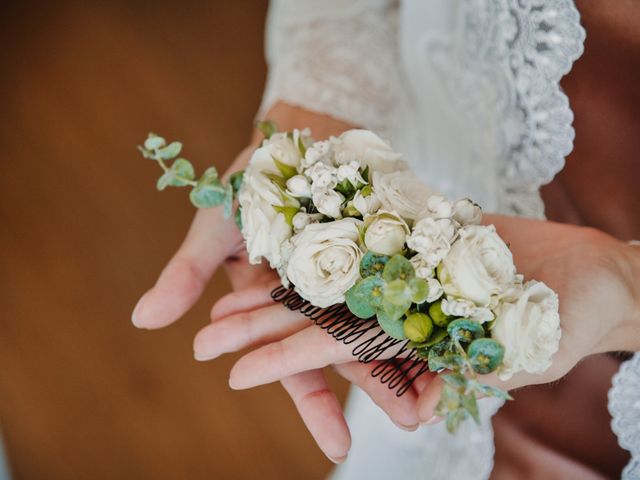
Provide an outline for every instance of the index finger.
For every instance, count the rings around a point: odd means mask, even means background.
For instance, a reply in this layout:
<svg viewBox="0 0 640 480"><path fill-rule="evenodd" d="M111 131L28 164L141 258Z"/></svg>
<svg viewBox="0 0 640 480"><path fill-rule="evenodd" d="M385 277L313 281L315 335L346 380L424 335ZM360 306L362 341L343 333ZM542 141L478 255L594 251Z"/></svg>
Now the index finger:
<svg viewBox="0 0 640 480"><path fill-rule="evenodd" d="M220 208L199 210L182 245L163 270L154 286L141 297L132 314L132 322L136 327L151 329L160 328L170 324L179 318L196 302L214 271L234 250L241 241L241 234L231 219L224 219Z"/></svg>

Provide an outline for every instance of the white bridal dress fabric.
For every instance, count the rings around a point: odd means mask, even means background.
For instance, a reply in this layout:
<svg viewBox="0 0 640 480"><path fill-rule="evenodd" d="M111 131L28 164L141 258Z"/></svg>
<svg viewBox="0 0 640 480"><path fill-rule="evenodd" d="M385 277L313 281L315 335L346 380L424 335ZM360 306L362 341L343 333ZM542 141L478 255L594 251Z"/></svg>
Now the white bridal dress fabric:
<svg viewBox="0 0 640 480"><path fill-rule="evenodd" d="M558 83L583 51L584 32L573 0L272 0L267 27L267 56L269 75L261 111L279 99L377 131L407 158L415 172L429 184L453 198L471 197L487 211L541 218L545 214L538 187L550 181L563 166L574 137L572 110ZM353 389L346 411L353 435L353 445L348 461L333 474L336 480L404 478L445 478L488 479L493 465L493 435L490 418L502 404L491 398L481 401L482 427L468 422L458 436L449 436L442 424L409 433L398 430L361 390ZM634 458L625 471L625 478L640 478L640 358L638 354L616 375L609 399L614 429L623 447L631 451Z"/></svg>

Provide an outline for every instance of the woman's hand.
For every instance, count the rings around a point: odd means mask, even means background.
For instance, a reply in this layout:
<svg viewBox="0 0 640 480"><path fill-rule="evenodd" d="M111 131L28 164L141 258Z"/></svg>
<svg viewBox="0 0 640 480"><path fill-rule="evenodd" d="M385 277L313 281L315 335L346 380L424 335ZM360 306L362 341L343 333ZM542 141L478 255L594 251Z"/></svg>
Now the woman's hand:
<svg viewBox="0 0 640 480"><path fill-rule="evenodd" d="M164 327L179 319L198 299L211 276L221 265L225 267L235 292L215 305L211 315L213 326L224 316L225 321L218 324L222 330L220 337L210 326L206 328L195 338L194 351L197 359L202 360L213 358L224 351L232 351L257 341L272 341L295 332L309 324L307 319L286 319L286 309L281 306L271 312L270 332L261 332L258 325L253 333L242 328L255 323L246 321L251 311L273 305L268 293L277 280L273 272L265 265L249 265L241 235L233 221L224 219L220 209L198 210L183 244L165 267L156 283L138 302L132 314L132 322L139 328L152 329ZM283 385L293 400L301 416L322 450L335 463L343 461L350 447L350 436L339 402L329 387L321 370L312 369L281 378ZM337 369L341 375L364 388L383 406L387 408L400 426L417 426L416 408L417 394L409 395L401 402L393 401L385 387L369 381L367 366L352 362ZM324 138L348 130L351 126L343 122L279 102L265 116L276 122L282 130L311 127L316 138ZM256 131L251 144L241 152L228 171L227 175L244 168L262 136ZM239 337L224 333L224 328L241 332Z"/></svg>
<svg viewBox="0 0 640 480"><path fill-rule="evenodd" d="M559 294L563 335L559 351L554 355L552 367L541 375L518 374L507 382L500 382L495 375L486 376L483 380L506 389L553 381L563 376L581 359L591 354L608 351L640 348L640 320L638 316L639 293L632 279L640 274L638 252L632 252L633 248L597 230L554 223L510 217L486 216L486 222L495 224L502 237L510 243L518 269L526 277L544 281ZM230 385L234 388L248 388L270 382L308 370L352 361L351 348L335 340L315 326L309 326L287 338L264 346L246 355L238 361L231 372ZM434 410L440 395L441 382L437 378L431 382L428 378L417 386L421 394L417 404L420 421L432 421ZM242 329L246 331L260 331L263 336L258 342L266 341L268 334L259 328L259 323L269 329L271 312L264 310L256 310L246 316ZM300 314L289 313L290 318L302 325L304 320ZM238 331L228 331L229 336L243 335Z"/></svg>

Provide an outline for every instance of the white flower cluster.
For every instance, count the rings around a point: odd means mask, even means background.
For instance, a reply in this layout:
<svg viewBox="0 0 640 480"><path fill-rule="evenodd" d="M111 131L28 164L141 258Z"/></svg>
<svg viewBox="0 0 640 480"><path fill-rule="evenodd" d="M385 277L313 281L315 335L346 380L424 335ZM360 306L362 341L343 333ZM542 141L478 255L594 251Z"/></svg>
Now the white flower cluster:
<svg viewBox="0 0 640 480"><path fill-rule="evenodd" d="M468 318L490 326L491 336L505 347L505 357L498 373L505 379L521 369L531 373L544 372L558 347L560 336L557 295L543 283L532 281L525 284L516 271L510 250L492 226L481 226L481 208L466 198L453 203L419 181L399 155L384 141L368 130L352 130L324 141L313 142L308 131L277 133L264 141L251 158L239 196L243 234L251 263L259 263L264 257L286 282L291 282L302 297L321 308L345 301L345 293L360 280L360 260L368 252L390 257L399 253L409 259L418 277L428 281L427 303L439 302L444 316Z"/></svg>

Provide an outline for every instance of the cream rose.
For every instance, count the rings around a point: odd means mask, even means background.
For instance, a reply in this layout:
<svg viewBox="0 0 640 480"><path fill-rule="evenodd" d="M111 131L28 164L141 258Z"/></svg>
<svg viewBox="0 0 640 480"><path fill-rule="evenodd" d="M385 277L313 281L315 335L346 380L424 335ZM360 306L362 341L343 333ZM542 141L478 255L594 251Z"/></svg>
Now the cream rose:
<svg viewBox="0 0 640 480"><path fill-rule="evenodd" d="M239 196L239 202L241 206L242 233L245 240L250 264L260 264L263 257L269 261L272 268L280 268L282 263L281 247L284 242L291 237L292 233L291 227L287 224L283 214L277 212L271 204L266 201L259 191L248 188L243 188Z"/></svg>
<svg viewBox="0 0 640 480"><path fill-rule="evenodd" d="M404 247L406 238L410 231L408 226L404 220L393 212L382 210L373 215L367 215L364 219L365 234L364 238L364 242L367 248L376 253L390 256L400 252Z"/></svg>
<svg viewBox="0 0 640 480"><path fill-rule="evenodd" d="M495 311L496 319L492 332L492 337L501 343L505 348L505 354L502 367L498 371L499 377L503 380L509 379L513 374L523 370L532 374L538 374L544 372L551 364L551 358L558 349L561 335L558 298L556 293L542 282L529 281L523 287L520 292L509 300L501 303Z"/></svg>
<svg viewBox="0 0 640 480"><path fill-rule="evenodd" d="M503 293L509 287L514 283L516 272L511 252L492 226L480 226L470 225L458 230L459 238L453 243L449 252L443 259L439 277L446 295L460 297L473 301L477 306L485 307L489 305L493 296Z"/></svg>
<svg viewBox="0 0 640 480"><path fill-rule="evenodd" d="M345 294L356 282L360 278L359 266L362 255L362 251L359 245L361 221L352 218L327 223L311 224L305 227L303 231L292 238L293 249L289 257L286 272L289 279L295 286L297 292L304 298L316 306L324 308L345 301Z"/></svg>
<svg viewBox="0 0 640 480"><path fill-rule="evenodd" d="M378 171L373 171L372 176L372 186L381 203L382 207L387 210L396 212L406 220L411 221L415 220L424 209L429 198L437 192L427 186L417 178L415 174L410 171L401 170L390 173L385 173Z"/></svg>
<svg viewBox="0 0 640 480"><path fill-rule="evenodd" d="M281 174L274 161L275 159L284 164L295 168L299 167L302 157L299 149L292 139L285 133L277 133L268 139L264 140L262 144L253 154L245 171L245 175L249 175L262 172L280 175Z"/></svg>
<svg viewBox="0 0 640 480"><path fill-rule="evenodd" d="M369 166L370 171L391 172L407 168L406 162L401 159L401 155L393 151L389 144L370 131L357 129L353 129L345 132L333 141L336 162L339 164L347 164L355 160L360 162L363 167Z"/></svg>

